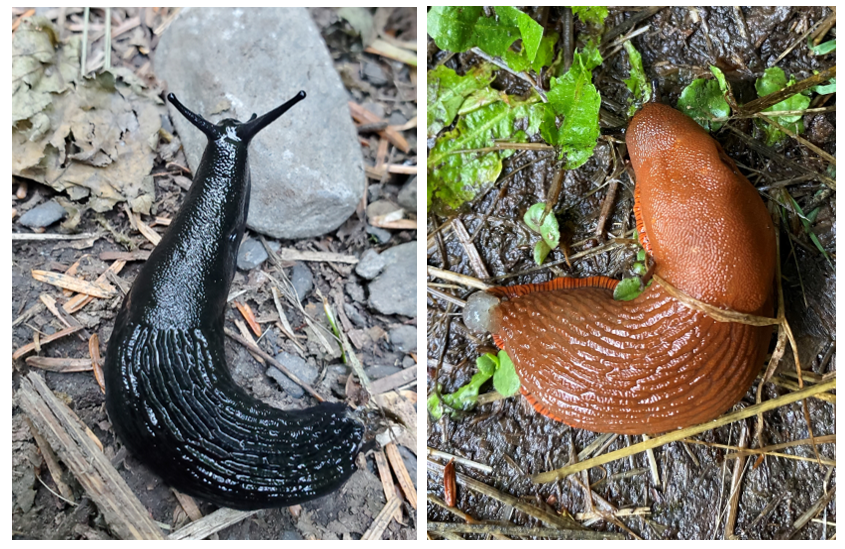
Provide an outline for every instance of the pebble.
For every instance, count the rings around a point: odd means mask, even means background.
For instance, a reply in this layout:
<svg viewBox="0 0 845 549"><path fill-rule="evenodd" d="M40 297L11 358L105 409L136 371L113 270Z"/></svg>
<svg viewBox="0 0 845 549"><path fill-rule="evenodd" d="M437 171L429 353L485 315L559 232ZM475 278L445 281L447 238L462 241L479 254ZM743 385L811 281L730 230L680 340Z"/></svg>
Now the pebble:
<svg viewBox="0 0 845 549"><path fill-rule="evenodd" d="M363 108L369 111L374 114L379 118L385 118L385 110L384 106L380 103L369 101L365 101L362 105Z"/></svg>
<svg viewBox="0 0 845 549"><path fill-rule="evenodd" d="M213 122L228 118L248 120L254 112L262 116L304 89L307 98L260 132L250 145L251 199L247 224L250 229L275 238L296 239L317 236L337 229L353 214L363 195L366 180L362 153L357 133L348 110L349 97L318 29L305 8L184 8L162 36L156 49L155 73L187 108ZM182 142L189 166L195 173L207 141L206 137L171 108L173 123ZM232 106L228 110L211 114L224 100Z"/></svg>
<svg viewBox="0 0 845 549"><path fill-rule="evenodd" d="M388 230L377 227L371 226L368 223L365 227L365 231L369 234L374 235L380 244L385 244L389 242L392 235Z"/></svg>
<svg viewBox="0 0 845 549"><path fill-rule="evenodd" d="M383 272L369 284L369 306L382 314L398 314L410 317L417 317L416 297L417 279L416 259L417 241L412 241L391 248L380 253L386 263Z"/></svg>
<svg viewBox="0 0 845 549"><path fill-rule="evenodd" d="M387 365L374 365L376 366L371 366L365 369L365 372L370 379L374 380L386 377L393 374L397 373L402 370L398 367Z"/></svg>
<svg viewBox="0 0 845 549"><path fill-rule="evenodd" d="M372 84L376 86L381 86L386 85L389 81L385 72L379 64L369 61L365 61L362 70L364 78Z"/></svg>
<svg viewBox="0 0 845 549"><path fill-rule="evenodd" d="M368 249L363 255L356 265L355 270L356 274L370 281L381 273L385 266L385 259L377 252L373 249Z"/></svg>
<svg viewBox="0 0 845 549"><path fill-rule="evenodd" d="M367 217L370 220L376 217L391 213L401 209L400 206L386 199L380 199L368 204L366 209Z"/></svg>
<svg viewBox="0 0 845 549"><path fill-rule="evenodd" d="M296 262L292 269L290 277L291 282L295 289L300 302L304 300L313 288L314 284L313 279L313 275L309 267L304 262Z"/></svg>
<svg viewBox="0 0 845 549"><path fill-rule="evenodd" d="M389 339L394 349L403 353L407 353L415 350L417 346L417 330L416 326L402 325L389 330Z"/></svg>
<svg viewBox="0 0 845 549"><path fill-rule="evenodd" d="M279 362L306 384L311 385L317 378L319 373L316 367L310 364L298 356L286 352L282 352L274 357ZM272 366L267 369L267 375L277 381L286 394L294 398L301 398L304 394L304 389L289 378L279 370Z"/></svg>
<svg viewBox="0 0 845 549"><path fill-rule="evenodd" d="M66 210L54 200L50 200L28 211L21 216L19 220L20 224L32 228L41 228L49 226L67 215Z"/></svg>
<svg viewBox="0 0 845 549"><path fill-rule="evenodd" d="M353 301L358 302L363 302L365 298L364 290L361 285L350 279L345 285L345 289L347 294Z"/></svg>
<svg viewBox="0 0 845 549"><path fill-rule="evenodd" d="M395 110L397 111L392 111L389 117L388 121L389 125L401 126L407 123L408 119L403 115L401 111Z"/></svg>
<svg viewBox="0 0 845 549"><path fill-rule="evenodd" d="M417 179L415 175L404 185L398 194L397 199L398 204L407 210L414 212L417 212Z"/></svg>
<svg viewBox="0 0 845 549"><path fill-rule="evenodd" d="M238 252L237 265L239 269L246 271L256 268L268 259L268 254L262 243L258 240L249 238L241 244Z"/></svg>
<svg viewBox="0 0 845 549"><path fill-rule="evenodd" d="M358 310L355 306L349 303L344 303L343 305L344 311L349 320L353 322L357 326L362 327L366 326L366 320L363 316Z"/></svg>

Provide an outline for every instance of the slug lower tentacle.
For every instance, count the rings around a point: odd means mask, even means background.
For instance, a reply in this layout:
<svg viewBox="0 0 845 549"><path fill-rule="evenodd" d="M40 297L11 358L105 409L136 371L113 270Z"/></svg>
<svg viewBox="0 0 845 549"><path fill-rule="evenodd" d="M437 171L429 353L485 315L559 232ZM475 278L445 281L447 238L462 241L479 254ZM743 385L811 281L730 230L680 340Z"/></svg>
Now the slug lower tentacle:
<svg viewBox="0 0 845 549"><path fill-rule="evenodd" d="M306 96L301 91L293 99L261 117L253 116L246 124L228 118L215 125L188 110L171 94L167 97L186 118L210 139L191 187L176 218L139 273L116 318L105 361L106 406L115 431L130 451L172 486L188 494L238 510L290 505L319 497L336 489L352 475L364 430L363 424L350 416L350 409L342 403L325 403L303 410L278 410L254 398L235 384L226 364L224 349L224 312L249 207L250 182L247 155L248 143L257 133Z"/></svg>
<svg viewBox="0 0 845 549"><path fill-rule="evenodd" d="M602 277L586 279L557 279L545 284L493 288L490 293L504 299L492 309L490 321L496 344L508 352L521 379L523 393L539 412L570 425L588 430L629 434L656 433L711 420L728 409L745 394L762 366L771 336L771 328L719 322L680 303L655 282L633 301L614 301L612 291L617 281ZM758 193L711 137L691 119L666 105L648 104L631 120L626 139L637 181L635 210L642 243L654 261L655 273L686 294L716 307L765 316L772 315L775 265L775 246L772 222Z"/></svg>

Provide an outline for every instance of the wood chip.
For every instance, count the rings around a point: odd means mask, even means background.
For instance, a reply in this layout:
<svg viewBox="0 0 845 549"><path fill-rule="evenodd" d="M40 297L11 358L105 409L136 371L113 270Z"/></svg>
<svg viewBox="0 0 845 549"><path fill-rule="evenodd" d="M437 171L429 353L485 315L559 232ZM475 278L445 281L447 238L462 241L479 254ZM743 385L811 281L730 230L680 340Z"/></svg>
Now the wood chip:
<svg viewBox="0 0 845 549"><path fill-rule="evenodd" d="M249 331L246 325L243 321L239 319L235 319L234 322L240 333L243 338L249 342L254 346L257 347L256 343ZM248 347L251 355L262 365L267 365L263 358L253 351Z"/></svg>
<svg viewBox="0 0 845 549"><path fill-rule="evenodd" d="M364 540L380 540L384 531L389 524L395 511L398 509L401 502L400 498L394 497L387 502L380 513L376 517L371 525L363 535L361 539Z"/></svg>
<svg viewBox="0 0 845 549"><path fill-rule="evenodd" d="M62 308L66 312L70 314L74 313L82 308L94 299L90 295L81 293L74 296L65 303ZM126 260L118 260L113 263L96 279L95 284L106 284L110 273L114 275L119 274L126 264Z"/></svg>
<svg viewBox="0 0 845 549"><path fill-rule="evenodd" d="M152 251L139 249L132 252L112 251L104 251L99 254L100 260L105 261L123 260L124 261L146 261L149 257Z"/></svg>
<svg viewBox="0 0 845 549"><path fill-rule="evenodd" d="M39 340L39 345L41 346L74 333L80 330L83 326L73 326L62 330L51 335L45 336ZM19 359L27 354L36 350L36 345L34 341L33 343L27 344L21 347L13 353L13 360Z"/></svg>
<svg viewBox="0 0 845 549"><path fill-rule="evenodd" d="M400 496L394 484L386 456L382 450L377 450L373 452L378 472L383 488L386 500ZM398 523L402 523L402 515L401 510L397 509L393 517Z"/></svg>
<svg viewBox="0 0 845 549"><path fill-rule="evenodd" d="M407 500L415 510L417 507L417 493L406 467L397 447L394 443L390 443L385 446L385 452L387 457Z"/></svg>
<svg viewBox="0 0 845 549"><path fill-rule="evenodd" d="M174 540L202 540L221 530L239 522L252 515L259 512L259 510L247 511L242 511L226 508L222 508L196 521L191 523L176 531L169 535L167 539Z"/></svg>
<svg viewBox="0 0 845 549"><path fill-rule="evenodd" d="M381 122L384 120L352 101L348 103L352 117L356 122L369 124ZM377 133L381 136L386 139L395 146L406 154L410 152L410 146L405 138L396 130L389 126L384 130Z"/></svg>
<svg viewBox="0 0 845 549"><path fill-rule="evenodd" d="M107 283L94 284L81 279L52 271L31 270L32 277L36 280L62 288L69 289L79 293L102 298L110 298L116 295L116 289Z"/></svg>
<svg viewBox="0 0 845 549"><path fill-rule="evenodd" d="M303 261L326 262L331 262L353 264L357 263L359 259L354 256L341 254L330 252L302 251L288 248L282 248L277 254L280 260L285 261Z"/></svg>
<svg viewBox="0 0 845 549"><path fill-rule="evenodd" d="M262 336L262 332L261 328L257 322L254 313L248 304L242 304L236 300L235 305L241 314L249 327L255 335L255 336L260 338Z"/></svg>
<svg viewBox="0 0 845 549"><path fill-rule="evenodd" d="M417 67L417 57L416 53L401 48L378 38L371 43L364 51L370 53L393 59L414 67Z"/></svg>
<svg viewBox="0 0 845 549"><path fill-rule="evenodd" d="M386 165L388 173L400 174L417 175L417 166L409 166L393 164Z"/></svg>
<svg viewBox="0 0 845 549"><path fill-rule="evenodd" d="M89 354L91 358L91 362L95 379L100 389L102 394L105 394L105 384L103 371L101 366L102 362L100 355L99 344L99 336L95 332L89 339Z"/></svg>
<svg viewBox="0 0 845 549"><path fill-rule="evenodd" d="M155 246L160 242L161 238L159 234L140 219L140 215L136 219L137 226L140 233Z"/></svg>
<svg viewBox="0 0 845 549"><path fill-rule="evenodd" d="M61 467L57 456L46 440L32 423L28 417L24 416L24 418L27 423L51 475L61 495L70 502L75 502L72 491L68 485L63 481L63 471Z"/></svg>
<svg viewBox="0 0 845 549"><path fill-rule="evenodd" d="M88 435L90 431L68 407L49 389L41 376L33 372L22 379L16 395L17 402L82 486L114 533L119 539L164 539L160 529L152 519L148 510L143 506L111 463Z"/></svg>
<svg viewBox="0 0 845 549"><path fill-rule="evenodd" d="M177 490L171 487L171 490L182 508L190 519L194 522L201 520L203 516L196 503L192 497Z"/></svg>
<svg viewBox="0 0 845 549"><path fill-rule="evenodd" d="M69 373L90 371L93 369L91 359L77 359L71 358L49 357L34 356L25 358L28 366L60 373Z"/></svg>
<svg viewBox="0 0 845 549"><path fill-rule="evenodd" d="M400 387L417 379L417 369L415 365L380 379L376 380L371 383L370 389L374 395L385 393L394 389Z"/></svg>

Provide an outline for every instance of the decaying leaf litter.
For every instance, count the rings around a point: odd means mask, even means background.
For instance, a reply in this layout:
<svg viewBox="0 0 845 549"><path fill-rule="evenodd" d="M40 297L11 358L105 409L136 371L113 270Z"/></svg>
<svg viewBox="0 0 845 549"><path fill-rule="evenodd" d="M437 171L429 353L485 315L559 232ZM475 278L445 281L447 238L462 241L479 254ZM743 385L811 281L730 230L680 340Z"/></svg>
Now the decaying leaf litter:
<svg viewBox="0 0 845 549"><path fill-rule="evenodd" d="M762 463L741 448L757 448L756 421L744 420L552 482L533 484L531 476L632 446L638 437L602 435L571 429L540 416L521 398L501 399L494 391L479 395L477 408L429 424L428 507L429 537L484 536L584 537L584 531L552 534L548 528L584 528L647 538L832 538L835 534L833 462L833 394L805 400L819 455L811 446L801 402L767 412L762 444L770 453ZM613 140L600 138L593 157L578 170L565 172L554 210L560 221L563 245L538 268L531 251L539 237L521 222L530 205L555 198L552 154L545 145L524 151L541 137L530 137L504 161L498 184L480 190L457 213L446 208L429 217L428 392L450 393L467 384L476 371L476 357L494 350L493 342L466 332L460 317L462 303L471 292L488 285L543 282L557 276L621 275L629 271L637 250L628 244L633 226L631 185ZM815 56L809 48L833 37L825 34L835 23L835 14L826 10L795 8L647 8L629 11L611 9L601 47L603 63L592 75L602 99L601 120L617 127L625 119L629 94L623 81L630 76L629 58L618 37L629 34L664 102L677 103L680 91L694 79L712 74L709 65L720 65L741 108L753 107L753 83L780 54L777 66L800 81L832 66L833 56ZM744 111L736 110L717 138L770 203L778 204L783 218L781 248L786 316L798 342L805 388L835 380L835 300L834 279L835 207L829 162L792 140L767 148ZM835 152L835 95L810 94L811 102L797 113L807 129L801 135L827 152ZM463 54L439 49L429 36L428 70L483 71L475 48ZM763 402L799 389L789 347L777 374L762 389ZM525 98L537 73L515 74L499 69L493 81L495 92ZM457 507L444 511L442 468L454 455L459 475ZM532 18L557 33L574 19L564 9L527 9ZM575 40L560 39L581 49L589 29L575 17ZM613 185L618 186L607 221L602 213ZM558 513L572 513L579 525L555 523ZM791 198L805 211L816 211L802 222ZM755 404L751 393L734 410ZM455 221L466 227L469 239L462 239ZM455 521L471 523L463 529L446 528ZM504 524L546 528L520 531ZM496 524L472 529L472 520ZM562 51L561 59L573 59L572 52ZM541 80L548 91L549 70ZM495 148L506 151L509 146L498 141Z"/></svg>
<svg viewBox="0 0 845 549"><path fill-rule="evenodd" d="M367 248L379 251L414 238L415 214L398 208L388 220L370 220L364 200L357 213L331 235L269 247L272 261L236 277L229 320L245 330L231 333L230 362L244 364L235 377L255 395L285 408L314 403L284 395L247 350L271 359L282 349L318 365L311 390L334 399L352 398L357 407L374 400L387 414L376 420L390 430L379 437L383 450L358 457L362 470L340 491L318 501L284 509L247 513L218 510L171 491L116 444L104 409L98 365L117 308L137 269L176 211L191 178L177 137L173 132L151 64L158 38L179 11L175 9L135 9L88 10L64 8L48 10L13 9L14 204L13 231L13 383L19 393L26 378L28 413L13 409L13 536L21 538L110 539L133 532L152 532L133 523L129 513L116 516L101 512L122 493L134 499L164 537L274 538L361 537L402 539L416 537L413 457L416 413L415 367L416 353L399 352L387 343L387 329L406 323L407 318L381 315L368 309L362 281L354 274L355 264ZM416 104L414 58L415 10L369 9L311 10L350 92L351 101L372 125L358 129L370 185L392 201L403 183L416 172L414 132ZM86 429L105 455L108 472L129 485L95 496L79 487L94 472L67 469L78 451L60 441L63 432ZM53 199L66 211L63 225L30 230L18 224L20 216ZM341 358L362 368L384 363L387 376L374 379L369 392L361 387ZM314 289L298 297L289 277L295 262L307 265ZM400 127L387 122L386 113L398 110L411 114ZM66 421L43 423L50 405ZM382 76L375 85L361 68L366 64ZM368 234L367 227L379 225L384 244ZM381 116L360 106L381 106ZM256 350L245 338L259 341ZM352 323L346 311L358 313Z"/></svg>

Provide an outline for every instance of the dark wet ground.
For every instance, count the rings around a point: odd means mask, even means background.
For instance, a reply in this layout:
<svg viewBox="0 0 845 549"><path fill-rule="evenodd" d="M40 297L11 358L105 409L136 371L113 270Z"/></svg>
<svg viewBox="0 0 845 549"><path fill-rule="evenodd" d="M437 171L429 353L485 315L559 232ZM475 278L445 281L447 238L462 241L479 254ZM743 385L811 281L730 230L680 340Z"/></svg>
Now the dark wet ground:
<svg viewBox="0 0 845 549"><path fill-rule="evenodd" d="M742 8L749 38L740 35L733 8L665 8L646 20L652 30L634 39L648 77L656 80L661 101L674 105L682 88L693 79L704 76L712 63L724 70L739 103L755 98L753 80L802 33L831 13L823 8ZM483 405L456 420L446 418L428 427L428 446L494 467L492 476L458 464L456 470L541 507L578 513L591 510L583 487L570 480L544 485L531 484L530 475L561 467L599 435L571 428L538 415L522 396ZM693 444L672 443L655 450L660 482L652 481L644 453L589 471L594 491L617 508L649 507L650 516L620 519L635 534L647 539L723 539L725 512L735 460L725 461L726 450ZM500 183L458 214L468 231L493 278L533 268L532 248L537 238L520 222L527 207L546 198L554 173L547 153L519 152L505 161L501 179L522 165L538 161L510 178L500 199ZM787 317L798 341L804 370L824 374L835 371L835 272L809 240L793 214L782 228L781 249ZM799 516L836 485L830 468L812 462L769 457L758 467L746 464L734 533L743 539L773 539L788 533ZM469 334L462 324L459 308L428 295L428 391L434 390L433 375L447 393L468 382L475 370L475 357L494 348L492 340ZM574 244L592 237L607 188L587 196L612 173L612 152L618 156L620 145L600 140L593 158L578 170L567 172L555 212L571 233L561 240ZM559 276L586 276L597 274L620 278L633 261L633 248L619 247L608 253L508 278L504 284L540 282ZM745 146L725 129L715 136L757 188L796 176ZM449 216L429 216L428 264L475 277L464 249L447 225L437 238L432 230L450 222ZM601 92L605 107L623 119L626 89L621 79L629 77L625 52L606 57L595 73L593 82ZM459 487L457 507L477 519L536 526L541 523L493 499ZM766 414L766 445L809 437L801 408L797 403ZM604 229L618 236L634 227L632 183L623 172L612 215ZM802 44L776 64L799 80L834 64L833 55L815 59ZM813 230L828 252L835 250L835 194L824 199ZM835 155L835 134L821 130L835 126L835 113L804 117L810 140ZM808 403L814 435L835 434L835 410L831 404L812 399ZM777 152L819 173L827 167L814 154L788 140ZM741 422L699 435L698 440L736 445ZM799 204L808 205L824 184L814 181L786 187ZM835 529L812 522L792 536L801 539L831 538ZM446 63L460 72L478 61L471 53L452 56ZM427 512L429 521L457 521L456 516L429 502ZM428 493L443 498L442 476L428 471ZM606 25L610 30L634 13L612 8ZM429 41L429 69L448 57ZM619 437L606 449L607 453L639 441L639 437ZM521 80L501 77L496 85L517 94ZM818 516L835 523L835 497ZM620 526L601 520L590 528L620 532ZM809 445L783 451L808 458L813 455ZM778 371L795 372L789 350ZM786 392L766 383L764 400ZM730 123L741 132L751 133L751 123L742 120ZM835 458L833 444L819 445L820 455ZM756 384L737 407L753 405ZM599 481L606 476L637 470L636 476ZM547 29L561 16L557 8L550 8ZM449 289L457 298L466 299L471 290ZM560 250L553 251L546 263L564 259ZM770 200L775 190L763 191L764 200ZM578 253L596 242L572 249ZM744 424L753 433L754 421Z"/></svg>

